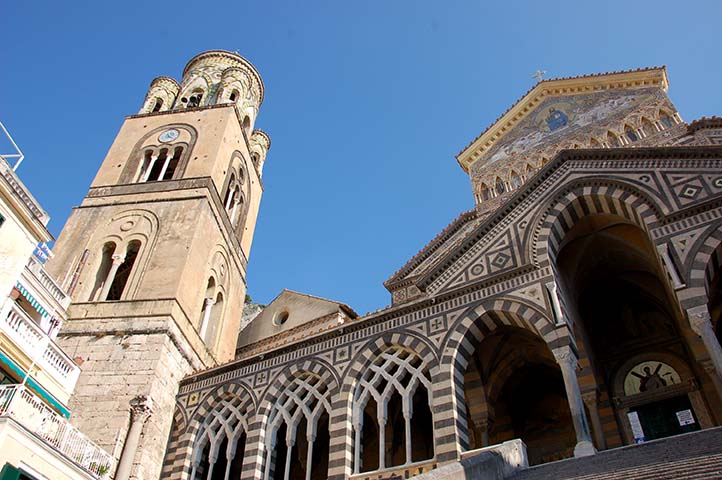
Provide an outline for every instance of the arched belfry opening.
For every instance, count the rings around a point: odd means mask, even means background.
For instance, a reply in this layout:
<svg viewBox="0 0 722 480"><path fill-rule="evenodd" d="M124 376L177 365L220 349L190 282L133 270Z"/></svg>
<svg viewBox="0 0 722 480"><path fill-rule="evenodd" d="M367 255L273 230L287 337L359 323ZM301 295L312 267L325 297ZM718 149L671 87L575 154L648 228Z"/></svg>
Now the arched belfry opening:
<svg viewBox="0 0 722 480"><path fill-rule="evenodd" d="M530 465L539 464L572 456L576 442L576 437L561 371L549 347L537 334L517 326L523 323L519 318L510 321L510 317L519 317L515 314L491 311L484 314L477 322L487 332L480 341L475 340L476 347L469 358L464 377L464 392L470 449L480 448L519 438L526 444ZM499 325L489 332L489 325Z"/></svg>
<svg viewBox="0 0 722 480"><path fill-rule="evenodd" d="M707 413L693 377L689 353L680 332L681 320L667 275L646 232L636 224L623 217L611 214L591 214L577 219L562 237L555 262L563 287L563 294L580 350L589 360L590 368L579 383L599 392L599 401L593 407L600 412L595 425L617 424L615 430L605 429L605 436L595 431L596 443L605 442L610 446L646 441L700 429ZM680 415L689 420L680 421Z"/></svg>

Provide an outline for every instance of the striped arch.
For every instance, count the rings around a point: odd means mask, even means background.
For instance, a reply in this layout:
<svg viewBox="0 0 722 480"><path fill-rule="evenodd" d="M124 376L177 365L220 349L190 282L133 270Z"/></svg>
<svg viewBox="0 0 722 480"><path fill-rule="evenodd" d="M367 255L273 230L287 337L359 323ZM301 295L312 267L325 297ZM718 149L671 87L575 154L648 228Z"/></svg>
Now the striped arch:
<svg viewBox="0 0 722 480"><path fill-rule="evenodd" d="M444 343L442 361L443 377L449 380L448 391L452 394L447 394L442 405L437 408L449 413L446 427L443 434L455 439L456 456L469 448L469 435L464 394L464 374L472 356L483 340L498 328L506 326L514 326L529 331L539 337L552 349L573 342L566 329L555 329L554 323L543 311L517 300L510 300L502 298L483 301L467 309L454 323Z"/></svg>
<svg viewBox="0 0 722 480"><path fill-rule="evenodd" d="M722 224L718 223L694 247L685 263L687 267L684 273L687 286L687 294L681 303L683 308L687 309L701 305L705 305L709 302L710 286L715 271L722 268Z"/></svg>
<svg viewBox="0 0 722 480"><path fill-rule="evenodd" d="M227 434L236 441L242 432L247 434L250 420L254 416L256 408L256 399L251 390L244 385L236 383L222 385L206 395L190 417L185 433L179 437L176 449L174 466L173 471L181 470L181 478L192 478L193 468L200 460L200 455L207 442L212 442L214 450L218 448L217 442L220 434Z"/></svg>
<svg viewBox="0 0 722 480"><path fill-rule="evenodd" d="M556 268L553 264L564 236L578 220L585 216L595 214L611 214L619 216L640 227L644 232L649 232L662 217L661 210L649 197L630 185L606 180L605 181L577 182L564 189L541 211L535 223L534 238L527 247L534 264L541 268L549 267Z"/></svg>
<svg viewBox="0 0 722 480"><path fill-rule="evenodd" d="M249 438L249 442L264 446L255 458L257 475L261 474L263 478L268 478L272 467L272 455L278 442L284 442L288 445L292 445L296 442L296 430L303 420L307 421L307 433L316 436L318 423L324 413L327 413L330 421L332 413L332 399L338 390L339 384L337 375L333 368L319 359L309 359L300 363L291 365L280 372L265 393L259 409L258 421L253 430L253 438ZM277 438L277 432L285 423L287 430L286 439ZM310 457L313 449L310 441L308 451ZM310 465L311 459L307 457L306 464ZM290 456L290 446L286 449ZM289 456L285 462L291 461Z"/></svg>

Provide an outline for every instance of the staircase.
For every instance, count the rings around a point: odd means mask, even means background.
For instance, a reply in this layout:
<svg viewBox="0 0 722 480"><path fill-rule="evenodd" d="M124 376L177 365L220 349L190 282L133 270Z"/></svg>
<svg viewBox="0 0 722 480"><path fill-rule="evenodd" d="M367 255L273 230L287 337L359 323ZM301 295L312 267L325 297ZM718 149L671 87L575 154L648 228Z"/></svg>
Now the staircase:
<svg viewBox="0 0 722 480"><path fill-rule="evenodd" d="M519 471L509 478L515 480L678 480L722 479L722 427L706 430L600 452L592 456L559 461L533 467Z"/></svg>

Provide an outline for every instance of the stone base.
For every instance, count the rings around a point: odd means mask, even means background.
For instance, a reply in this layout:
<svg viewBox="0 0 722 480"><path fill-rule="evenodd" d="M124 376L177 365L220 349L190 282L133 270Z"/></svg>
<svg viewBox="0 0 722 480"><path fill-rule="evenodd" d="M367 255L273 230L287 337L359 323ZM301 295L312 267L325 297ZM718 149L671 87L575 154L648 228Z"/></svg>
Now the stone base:
<svg viewBox="0 0 722 480"><path fill-rule="evenodd" d="M581 441L577 443L574 449L574 457L583 457L592 455L596 454L596 450L591 441Z"/></svg>

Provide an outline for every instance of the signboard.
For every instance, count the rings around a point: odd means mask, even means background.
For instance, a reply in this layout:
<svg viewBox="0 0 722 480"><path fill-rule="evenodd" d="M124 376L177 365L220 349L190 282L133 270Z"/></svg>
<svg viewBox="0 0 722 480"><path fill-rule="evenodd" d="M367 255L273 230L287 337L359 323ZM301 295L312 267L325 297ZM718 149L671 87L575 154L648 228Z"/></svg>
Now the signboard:
<svg viewBox="0 0 722 480"><path fill-rule="evenodd" d="M690 425L695 423L691 410L687 409L682 411L676 412L676 415L680 426Z"/></svg>
<svg viewBox="0 0 722 480"><path fill-rule="evenodd" d="M646 441L642 427L637 412L628 412L628 419L629 419L635 441L635 443L642 443Z"/></svg>

